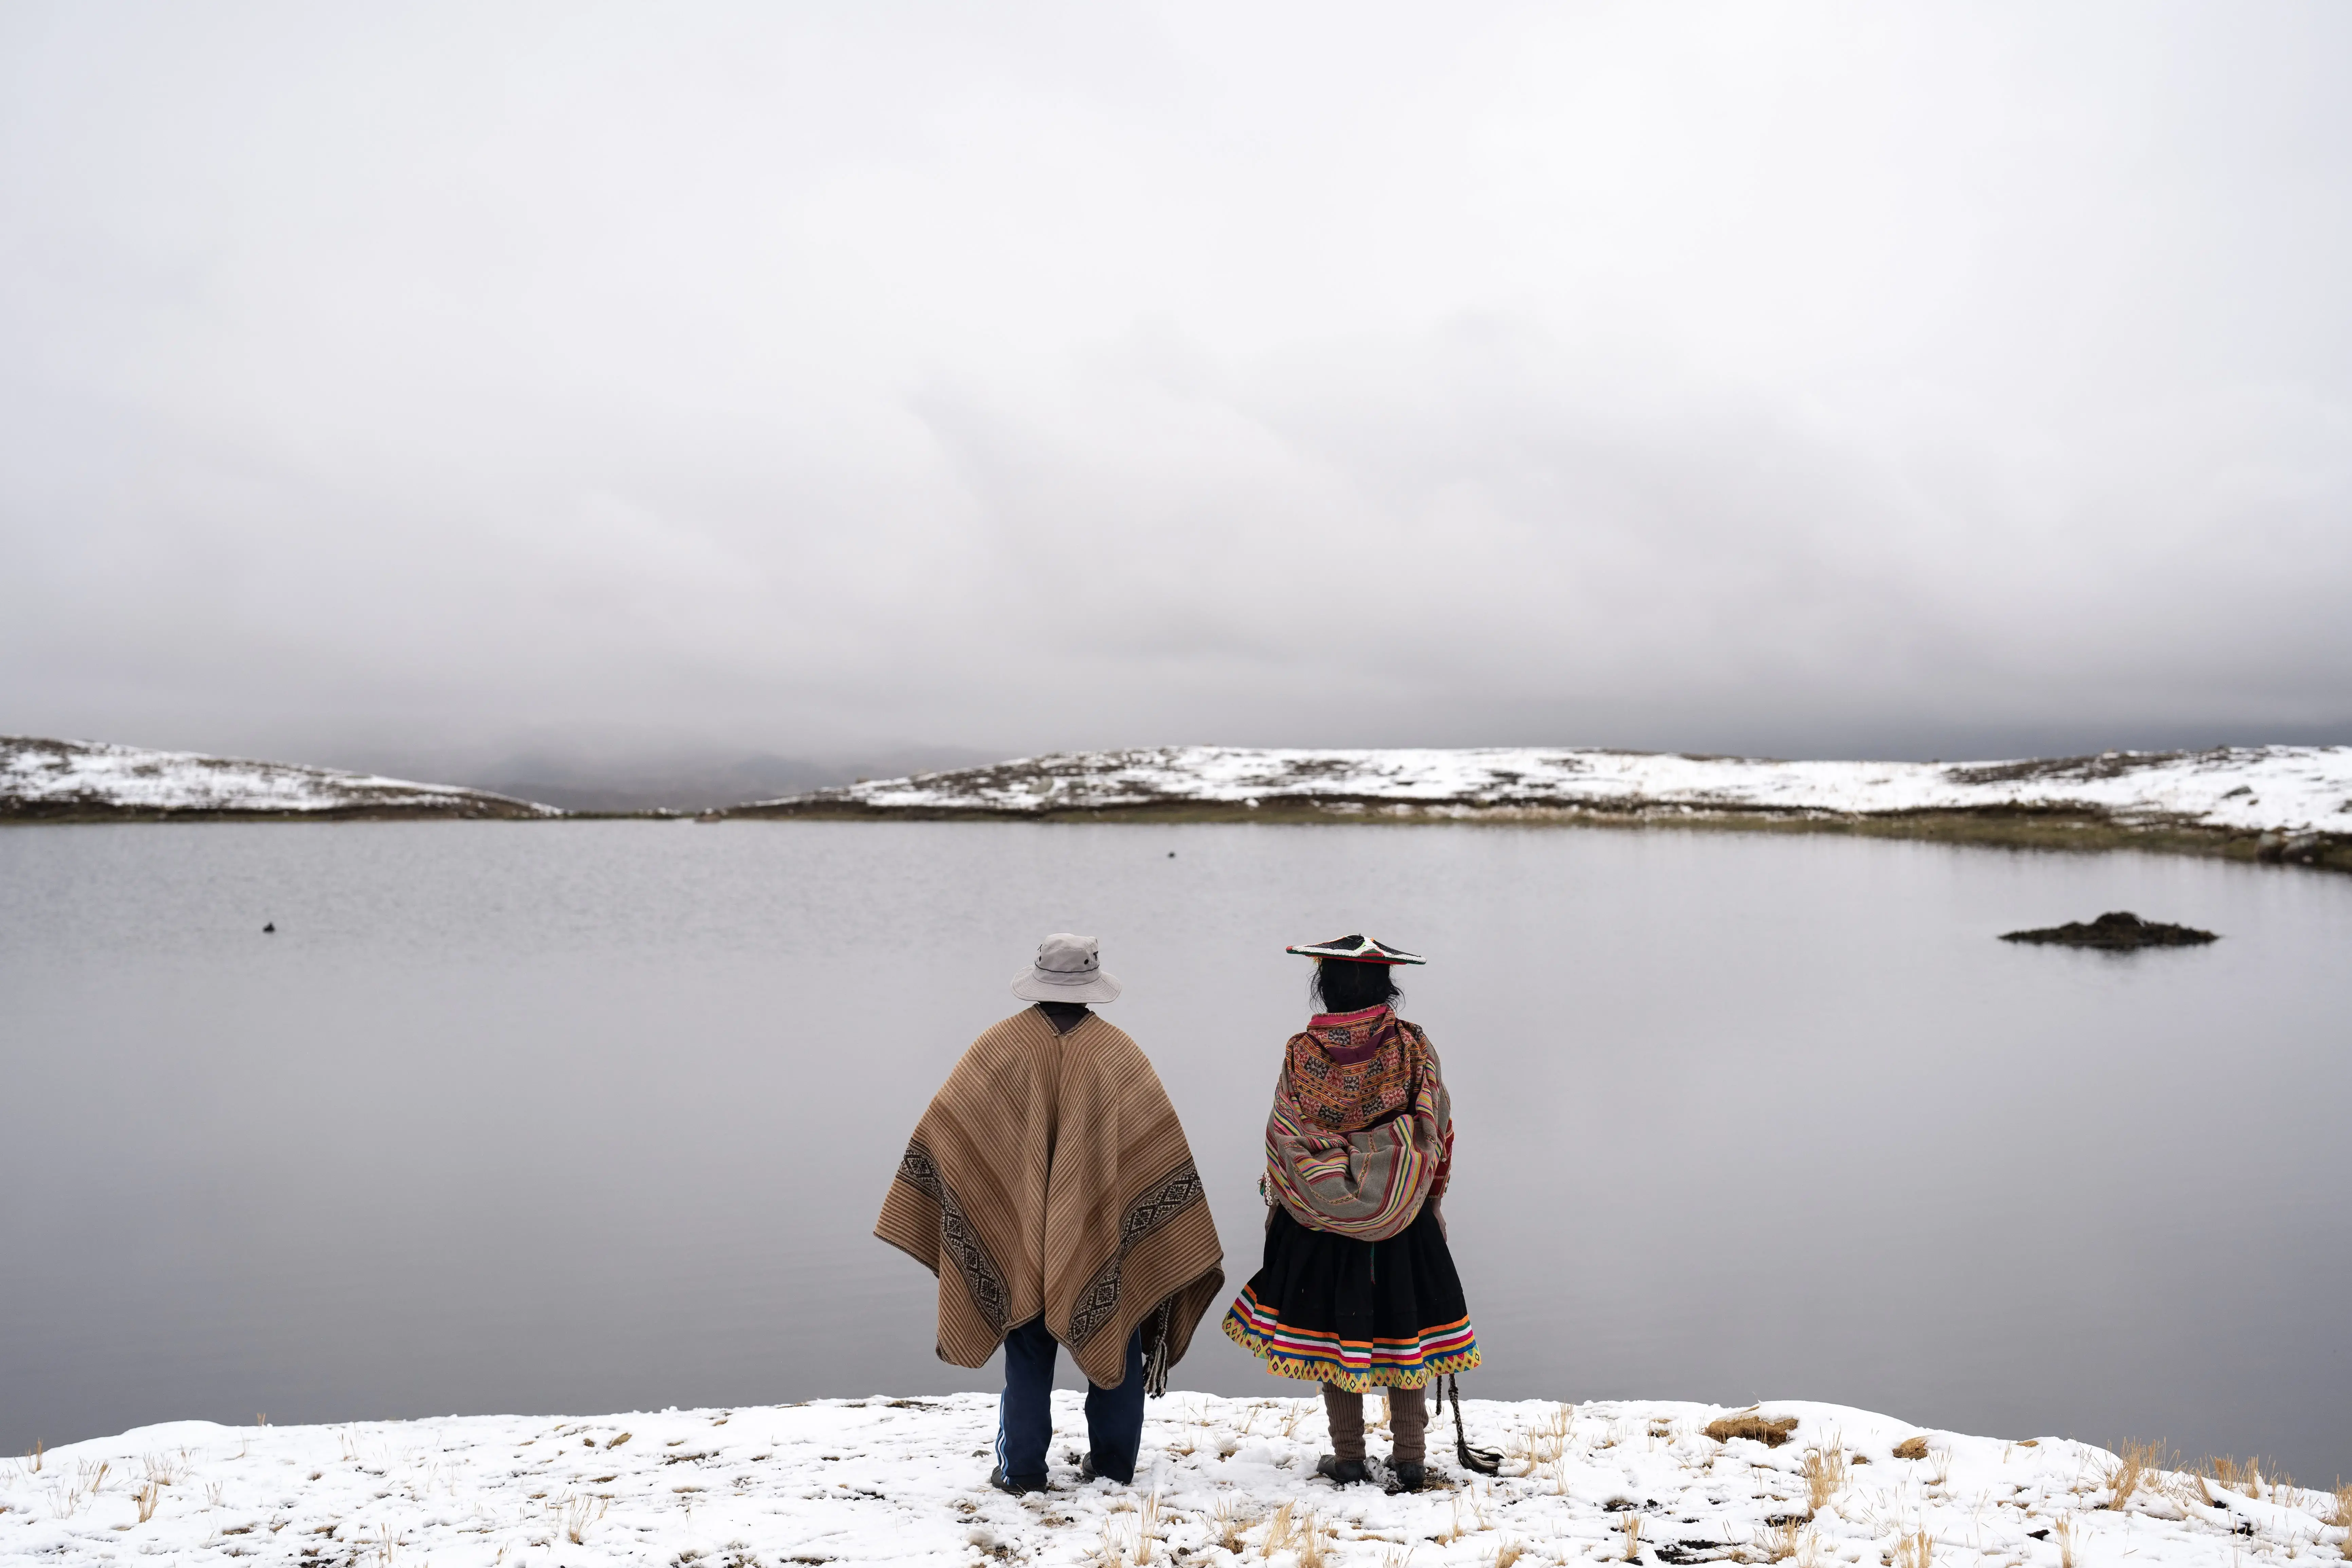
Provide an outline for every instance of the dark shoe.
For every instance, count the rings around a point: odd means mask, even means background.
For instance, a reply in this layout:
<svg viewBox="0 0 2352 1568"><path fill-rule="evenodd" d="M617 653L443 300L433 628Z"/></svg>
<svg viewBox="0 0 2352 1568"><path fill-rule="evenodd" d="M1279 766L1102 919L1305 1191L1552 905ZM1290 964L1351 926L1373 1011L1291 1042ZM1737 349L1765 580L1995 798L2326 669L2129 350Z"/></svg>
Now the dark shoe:
<svg viewBox="0 0 2352 1568"><path fill-rule="evenodd" d="M1368 1479L1366 1465L1361 1459L1342 1460L1334 1456L1325 1455L1318 1459L1316 1468L1316 1475L1334 1481L1337 1485L1344 1486L1360 1483Z"/></svg>
<svg viewBox="0 0 2352 1568"><path fill-rule="evenodd" d="M1009 1478L1000 1467L992 1468L989 1479L990 1485L995 1489L1017 1496L1048 1490L1046 1480L1042 1478L1032 1480Z"/></svg>
<svg viewBox="0 0 2352 1568"><path fill-rule="evenodd" d="M1081 1482L1090 1482L1097 1479L1108 1479L1116 1484L1132 1485L1132 1474L1123 1478L1109 1475L1097 1469L1093 1457L1089 1454L1081 1458L1079 1464L1079 1476Z"/></svg>
<svg viewBox="0 0 2352 1568"><path fill-rule="evenodd" d="M1417 1492L1423 1489L1426 1480L1424 1465L1421 1462L1400 1462L1392 1461L1389 1467L1392 1479L1387 1489L1391 1492Z"/></svg>

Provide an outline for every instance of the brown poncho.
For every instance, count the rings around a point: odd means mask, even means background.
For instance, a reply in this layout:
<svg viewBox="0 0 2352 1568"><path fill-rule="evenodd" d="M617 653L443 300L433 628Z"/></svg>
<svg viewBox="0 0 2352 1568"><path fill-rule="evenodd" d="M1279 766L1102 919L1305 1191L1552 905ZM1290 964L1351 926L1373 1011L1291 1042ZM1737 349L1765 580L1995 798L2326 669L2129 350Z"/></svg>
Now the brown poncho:
<svg viewBox="0 0 2352 1568"><path fill-rule="evenodd" d="M1129 1333L1141 1324L1152 1392L1184 1352L1198 1321L1223 1289L1222 1249L1178 1117L1147 1058L1126 1033L1091 1014L1063 1036L1034 1007L995 1025L972 1044L918 1124L885 1203L875 1234L914 1257L939 1278L937 1354L956 1366L984 1366L1011 1329L1039 1316L1095 1386L1121 1384Z"/></svg>

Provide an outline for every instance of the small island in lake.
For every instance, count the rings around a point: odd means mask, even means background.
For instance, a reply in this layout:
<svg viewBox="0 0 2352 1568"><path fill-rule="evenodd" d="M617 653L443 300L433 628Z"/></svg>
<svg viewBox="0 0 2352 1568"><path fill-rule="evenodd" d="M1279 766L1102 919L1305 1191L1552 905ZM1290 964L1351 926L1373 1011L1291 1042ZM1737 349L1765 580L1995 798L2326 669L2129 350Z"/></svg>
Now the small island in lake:
<svg viewBox="0 0 2352 1568"><path fill-rule="evenodd" d="M2145 948L2200 945L2218 941L2216 933L2181 925L2145 921L2131 911L2109 911L2088 922L2070 922L2053 927L2002 932L2000 941L2118 951Z"/></svg>

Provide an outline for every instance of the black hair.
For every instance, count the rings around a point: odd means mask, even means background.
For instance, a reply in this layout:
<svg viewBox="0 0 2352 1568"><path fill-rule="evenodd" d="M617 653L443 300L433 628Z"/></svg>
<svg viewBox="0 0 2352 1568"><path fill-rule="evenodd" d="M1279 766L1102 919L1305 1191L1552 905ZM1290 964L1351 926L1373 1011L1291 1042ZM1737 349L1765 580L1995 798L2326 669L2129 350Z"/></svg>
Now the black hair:
<svg viewBox="0 0 2352 1568"><path fill-rule="evenodd" d="M1352 1013L1383 1005L1401 1005L1404 996L1394 982L1392 964L1327 958L1318 961L1309 985L1310 999L1320 1003L1322 1011L1334 1014Z"/></svg>

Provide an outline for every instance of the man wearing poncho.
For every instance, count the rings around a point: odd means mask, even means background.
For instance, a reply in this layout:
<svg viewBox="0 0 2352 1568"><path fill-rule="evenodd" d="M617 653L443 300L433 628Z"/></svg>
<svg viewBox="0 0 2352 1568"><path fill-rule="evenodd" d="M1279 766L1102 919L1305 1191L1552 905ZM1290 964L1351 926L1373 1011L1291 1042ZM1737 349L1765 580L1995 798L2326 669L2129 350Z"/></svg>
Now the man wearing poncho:
<svg viewBox="0 0 2352 1568"><path fill-rule="evenodd" d="M1226 1334L1267 1363L1272 1374L1321 1382L1334 1448L1317 1470L1342 1485L1367 1479L1361 1394L1370 1387L1390 1388L1393 1480L1402 1490L1423 1483L1426 1407L1422 1391L1433 1378L1476 1367L1480 1354L1438 1211L1450 1172L1454 1136L1449 1097L1426 1032L1396 1016L1392 967L1423 960L1363 936L1288 949L1318 959L1315 990L1327 1009L1287 1042L1266 1131L1265 1191L1269 1207L1264 1264L1224 1315Z"/></svg>
<svg viewBox="0 0 2352 1568"><path fill-rule="evenodd" d="M1183 1131L1149 1061L1131 1038L1089 1009L1119 994L1119 982L1100 968L1095 939L1059 933L1041 943L1035 966L1013 981L1014 995L1036 1004L991 1027L973 1043L919 1121L888 1193L876 1233L938 1276L938 1355L953 1365L980 1368L1003 1345L1006 1369L992 1484L1013 1493L1045 1489L1051 1430L1049 1398L1056 1347L1066 1347L1090 1385L1086 1405L1090 1445L1080 1477L1131 1481L1139 1444L1146 1390L1157 1394L1223 1283L1221 1248Z"/></svg>

